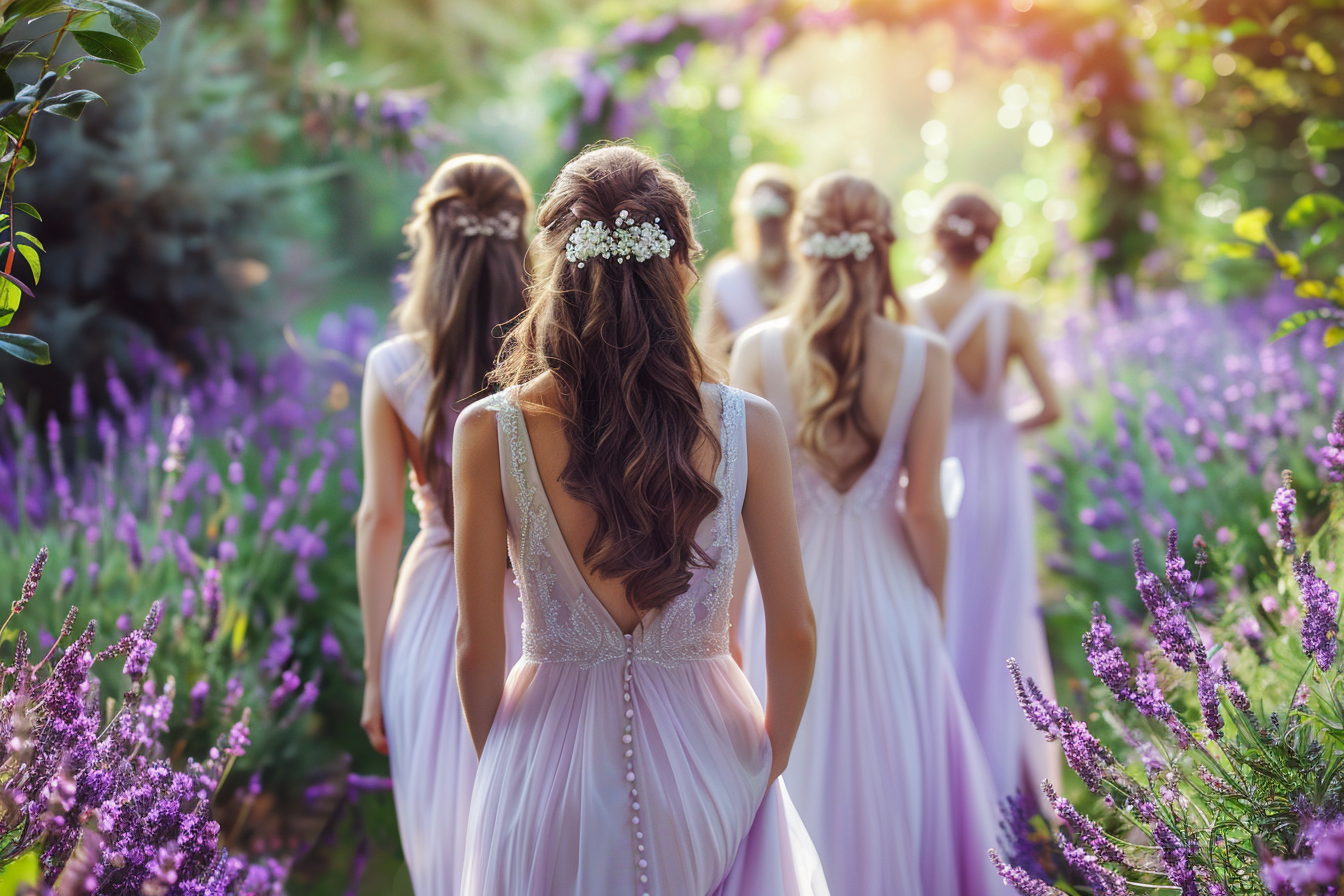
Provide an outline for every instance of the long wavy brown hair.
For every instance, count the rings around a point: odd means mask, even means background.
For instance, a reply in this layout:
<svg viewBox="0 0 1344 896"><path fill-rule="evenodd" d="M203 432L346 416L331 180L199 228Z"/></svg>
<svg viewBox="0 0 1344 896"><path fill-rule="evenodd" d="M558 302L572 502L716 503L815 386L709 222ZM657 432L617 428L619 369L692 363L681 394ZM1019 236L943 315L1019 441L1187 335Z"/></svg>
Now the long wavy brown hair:
<svg viewBox="0 0 1344 896"><path fill-rule="evenodd" d="M406 280L407 296L393 314L401 329L426 347L431 382L420 446L427 479L440 501L446 519L451 520L452 506L450 464L453 411L483 389L503 341L503 328L524 310L524 260L533 202L529 184L512 164L498 156L463 154L446 159L421 188L404 232L413 254Z"/></svg>
<svg viewBox="0 0 1344 896"><path fill-rule="evenodd" d="M875 457L881 439L861 408L860 397L865 364L865 329L871 315L880 314L888 300L900 310L900 301L890 271L890 250L895 241L890 200L873 181L845 172L834 172L815 181L800 196L794 236L798 245L814 234L867 233L874 251L861 261L851 254L841 258L802 257L802 279L791 310L802 329L807 355L804 398L799 411L798 443L807 456L835 479L842 480L867 467ZM867 449L849 465L840 466L826 449L835 433L842 435L851 430L859 435Z"/></svg>
<svg viewBox="0 0 1344 896"><path fill-rule="evenodd" d="M687 590L693 569L713 562L695 542L696 529L716 507L721 494L695 466L696 453L708 443L719 456L716 435L704 418L701 385L708 373L693 340L685 299L698 249L691 218L692 191L686 182L647 153L628 145L603 145L584 152L565 166L541 205L531 259L535 271L528 310L509 335L495 376L503 385L521 385L549 371L554 378L569 458L559 478L563 489L596 511L596 527L584 548L583 559L597 574L622 581L630 605L640 614L665 605ZM610 229L622 211L635 223L655 222L675 241L669 257L643 261L589 258L582 267L565 259L567 240L581 221L604 222Z"/></svg>

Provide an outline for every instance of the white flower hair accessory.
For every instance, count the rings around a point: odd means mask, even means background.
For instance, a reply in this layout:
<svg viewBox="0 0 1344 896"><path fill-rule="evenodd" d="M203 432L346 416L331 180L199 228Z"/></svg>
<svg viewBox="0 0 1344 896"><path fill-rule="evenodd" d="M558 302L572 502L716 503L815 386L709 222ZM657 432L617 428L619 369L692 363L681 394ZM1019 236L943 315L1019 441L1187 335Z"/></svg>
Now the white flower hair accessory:
<svg viewBox="0 0 1344 896"><path fill-rule="evenodd" d="M452 219L452 227L465 236L476 236L495 237L507 240L517 239L521 225L520 217L512 212L504 211L494 215L483 218L471 213L461 213Z"/></svg>
<svg viewBox="0 0 1344 896"><path fill-rule="evenodd" d="M959 234L963 237L970 237L975 231L975 223L969 219L953 214L947 217L942 226L944 230Z"/></svg>
<svg viewBox="0 0 1344 896"><path fill-rule="evenodd" d="M582 269L590 258L616 259L622 265L628 258L641 263L655 256L668 258L675 241L660 228L660 218L655 217L653 222L634 223L627 210L621 210L616 219L614 228L610 229L601 221L582 220L571 233L566 245L566 259Z"/></svg>
<svg viewBox="0 0 1344 896"><path fill-rule="evenodd" d="M755 219L760 220L772 219L787 216L790 211L789 202L775 190L762 186L752 193L749 203L750 212Z"/></svg>
<svg viewBox="0 0 1344 896"><path fill-rule="evenodd" d="M974 244L975 248L978 252L983 253L988 250L991 240L989 236L982 234L976 238Z"/></svg>
<svg viewBox="0 0 1344 896"><path fill-rule="evenodd" d="M852 255L858 261L863 261L875 250L869 233L861 231L854 233L843 231L833 236L818 232L811 235L803 241L800 248L803 255L807 257L838 259Z"/></svg>

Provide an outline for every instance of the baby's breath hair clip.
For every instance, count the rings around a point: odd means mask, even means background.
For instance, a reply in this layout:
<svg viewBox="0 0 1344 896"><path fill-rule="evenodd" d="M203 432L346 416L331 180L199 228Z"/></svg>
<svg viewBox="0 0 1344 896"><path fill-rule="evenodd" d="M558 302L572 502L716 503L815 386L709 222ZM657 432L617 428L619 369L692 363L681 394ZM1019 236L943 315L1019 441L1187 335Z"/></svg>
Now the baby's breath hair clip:
<svg viewBox="0 0 1344 896"><path fill-rule="evenodd" d="M975 230L975 223L969 219L953 214L947 216L942 226L943 230L952 232L960 235L963 237L969 237Z"/></svg>
<svg viewBox="0 0 1344 896"><path fill-rule="evenodd" d="M655 256L668 258L675 241L660 228L660 218L655 217L653 221L636 224L632 221L627 210L621 210L616 219L614 229L608 229L603 221L582 220L571 233L566 245L566 259L583 269L587 260L596 257L615 260L622 265L628 258L641 263Z"/></svg>
<svg viewBox="0 0 1344 896"><path fill-rule="evenodd" d="M768 187L762 186L753 193L749 202L749 208L754 218L758 220L768 220L787 216L791 209L787 199L774 190Z"/></svg>
<svg viewBox="0 0 1344 896"><path fill-rule="evenodd" d="M452 219L452 226L464 236L475 236L496 237L507 240L517 239L522 221L514 212L504 211L495 215L482 218L472 213L462 213Z"/></svg>
<svg viewBox="0 0 1344 896"><path fill-rule="evenodd" d="M817 258L840 259L851 255L858 261L863 261L875 250L869 233L861 231L854 233L843 231L833 236L818 232L811 235L803 241L800 248L803 256Z"/></svg>

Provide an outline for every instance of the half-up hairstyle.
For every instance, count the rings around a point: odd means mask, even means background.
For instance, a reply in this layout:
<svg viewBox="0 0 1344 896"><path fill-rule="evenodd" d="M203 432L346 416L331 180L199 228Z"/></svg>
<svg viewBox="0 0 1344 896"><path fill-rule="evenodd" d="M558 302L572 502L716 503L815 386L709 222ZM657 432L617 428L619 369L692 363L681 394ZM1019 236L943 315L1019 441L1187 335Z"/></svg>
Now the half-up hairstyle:
<svg viewBox="0 0 1344 896"><path fill-rule="evenodd" d="M465 153L447 159L421 188L404 231L413 254L406 280L407 298L393 313L400 328L426 348L431 381L420 445L426 476L449 520L452 508L450 464L452 426L456 410L483 389L502 343L504 326L524 310L524 257L527 245L527 225L533 210L530 186L514 166L501 157Z"/></svg>
<svg viewBox="0 0 1344 896"><path fill-rule="evenodd" d="M932 232L937 246L948 260L957 267L968 268L976 264L989 248L1001 223L1001 216L994 203L985 191L972 185L954 184L944 189L935 200L936 212Z"/></svg>
<svg viewBox="0 0 1344 896"><path fill-rule="evenodd" d="M802 328L807 360L804 397L799 412L798 444L810 459L837 479L845 479L869 465L876 455L880 438L859 404L865 357L865 330L871 316L881 314L888 300L900 308L900 301L891 275L889 254L896 237L891 220L891 200L870 180L842 171L826 175L809 186L800 196L794 236L802 257L802 280L791 312ZM841 437L852 429L868 447L854 462L841 468L826 449L838 432ZM815 244L824 236L840 247L851 241L840 234L867 235L872 251L808 255L803 245L811 238Z"/></svg>
<svg viewBox="0 0 1344 896"><path fill-rule="evenodd" d="M693 569L713 562L694 541L699 524L717 507L720 492L695 466L696 451L709 443L718 454L715 432L705 420L700 386L707 371L693 340L685 299L692 263L699 250L691 222L692 191L686 182L640 149L618 144L589 149L565 166L538 210L539 233L532 246L533 281L527 312L507 338L496 377L503 385L521 385L549 371L554 379L570 457L558 479L568 494L596 510L596 526L582 553L585 561L599 575L622 581L630 604L639 614L666 605L688 588ZM583 264L565 258L568 240L584 220L614 230L622 212L632 226L654 222L673 243L667 258L656 254L645 260L587 257Z"/></svg>
<svg viewBox="0 0 1344 896"><path fill-rule="evenodd" d="M787 276L791 258L788 242L790 220L797 202L797 185L795 176L790 169L775 163L756 163L746 169L738 180L731 203L735 249L744 261L757 267L760 272L775 285L782 283Z"/></svg>

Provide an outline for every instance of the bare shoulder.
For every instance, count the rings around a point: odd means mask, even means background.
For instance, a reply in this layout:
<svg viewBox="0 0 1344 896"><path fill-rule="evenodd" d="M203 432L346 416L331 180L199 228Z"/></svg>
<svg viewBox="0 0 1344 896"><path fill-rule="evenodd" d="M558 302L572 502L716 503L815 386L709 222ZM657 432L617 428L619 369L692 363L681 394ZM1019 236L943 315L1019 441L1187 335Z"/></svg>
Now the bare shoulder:
<svg viewBox="0 0 1344 896"><path fill-rule="evenodd" d="M497 443L497 416L500 396L492 395L475 401L460 413L455 423L454 442L458 449L469 449L478 448L488 441L492 443Z"/></svg>
<svg viewBox="0 0 1344 896"><path fill-rule="evenodd" d="M935 379L950 378L954 363L953 354L949 345L943 335L921 330L920 332L926 344L926 354L925 371L926 381L934 381Z"/></svg>
<svg viewBox="0 0 1344 896"><path fill-rule="evenodd" d="M773 404L761 397L751 393L742 391L745 408L745 432L749 451L756 453L757 448L768 449L782 445L787 447L787 440L781 416Z"/></svg>

